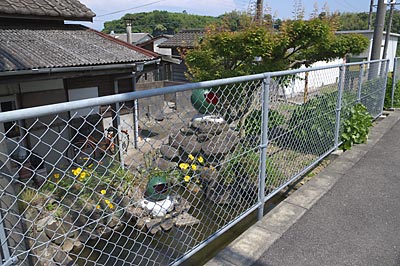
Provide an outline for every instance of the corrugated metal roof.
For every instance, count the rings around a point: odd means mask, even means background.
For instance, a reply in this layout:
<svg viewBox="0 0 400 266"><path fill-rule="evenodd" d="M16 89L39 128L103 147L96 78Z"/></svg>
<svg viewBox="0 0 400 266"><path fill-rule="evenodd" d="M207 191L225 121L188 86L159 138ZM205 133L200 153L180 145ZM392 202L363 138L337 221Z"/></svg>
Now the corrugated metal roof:
<svg viewBox="0 0 400 266"><path fill-rule="evenodd" d="M160 48L174 48L178 47L189 48L193 48L204 35L205 34L204 30L200 29L192 29L190 30L183 30L179 32L173 36L168 40L159 45Z"/></svg>
<svg viewBox="0 0 400 266"><path fill-rule="evenodd" d="M80 25L36 26L5 26L0 29L0 72L22 70L27 70L45 68L59 68L66 67L132 63L140 61L148 61L156 58L157 54L151 52L115 39L107 35L85 27Z"/></svg>
<svg viewBox="0 0 400 266"><path fill-rule="evenodd" d="M0 16L5 16L10 17L14 16L31 18L34 17L47 17L63 19L91 21L95 14L87 7L81 3L77 0L0 0Z"/></svg>

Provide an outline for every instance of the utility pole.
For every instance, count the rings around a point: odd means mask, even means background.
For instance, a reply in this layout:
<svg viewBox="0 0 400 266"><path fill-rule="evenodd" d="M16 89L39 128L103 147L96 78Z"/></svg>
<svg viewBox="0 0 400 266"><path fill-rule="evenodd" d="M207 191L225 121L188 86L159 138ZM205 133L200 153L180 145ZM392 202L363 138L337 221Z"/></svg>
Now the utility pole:
<svg viewBox="0 0 400 266"><path fill-rule="evenodd" d="M388 22L386 29L385 43L384 46L383 55L382 59L386 59L387 57L387 53L388 47L391 31L392 23L393 19L394 7L397 1L393 0L389 3L390 5L390 10Z"/></svg>
<svg viewBox="0 0 400 266"><path fill-rule="evenodd" d="M256 5L256 16L255 21L260 25L262 24L263 18L263 0L257 0Z"/></svg>
<svg viewBox="0 0 400 266"><path fill-rule="evenodd" d="M371 0L370 5L369 15L368 22L368 30L371 30L372 26L371 28L372 24L372 17L374 2L374 0Z"/></svg>
<svg viewBox="0 0 400 266"><path fill-rule="evenodd" d="M376 17L374 31L373 37L373 41L371 55L371 60L379 60L380 58L381 52L381 48L383 36L384 24L385 23L386 7L385 0L378 0L377 12Z"/></svg>

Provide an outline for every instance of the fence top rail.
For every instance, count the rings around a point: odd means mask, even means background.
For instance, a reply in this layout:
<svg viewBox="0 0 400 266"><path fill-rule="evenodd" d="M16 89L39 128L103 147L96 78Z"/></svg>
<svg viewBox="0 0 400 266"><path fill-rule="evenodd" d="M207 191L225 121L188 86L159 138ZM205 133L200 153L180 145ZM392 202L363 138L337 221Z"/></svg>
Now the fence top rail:
<svg viewBox="0 0 400 266"><path fill-rule="evenodd" d="M383 59L379 60L375 60L358 62L342 64L338 64L322 66L317 67L301 68L293 70L289 70L272 72L268 72L263 75L268 76L275 77L278 76L291 75L300 73L305 72L310 72L315 71L328 69L337 68L344 66L349 66L360 65L378 63L383 62L387 62L391 59Z"/></svg>
<svg viewBox="0 0 400 266"><path fill-rule="evenodd" d="M0 123L42 116L71 111L91 107L110 104L118 102L132 101L132 100L156 96L173 93L205 88L215 87L238 83L264 79L268 77L274 77L301 73L336 68L343 66L361 65L389 61L389 59L342 64L339 64L324 66L273 72L268 72L259 74L229 78L178 85L161 88L156 88L143 91L138 91L100 97L74 101L28 108L5 112L1 113L0 119Z"/></svg>

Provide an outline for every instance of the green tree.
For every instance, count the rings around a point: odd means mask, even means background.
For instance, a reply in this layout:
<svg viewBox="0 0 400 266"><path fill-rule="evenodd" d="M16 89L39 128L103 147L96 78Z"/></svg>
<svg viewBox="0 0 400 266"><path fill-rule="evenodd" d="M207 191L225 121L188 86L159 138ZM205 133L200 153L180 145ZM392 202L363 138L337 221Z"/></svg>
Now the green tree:
<svg viewBox="0 0 400 266"><path fill-rule="evenodd" d="M328 17L324 19L315 18L307 21L301 20L285 21L278 33L269 27L255 25L235 32L219 28L210 29L198 46L184 55L185 61L188 67L188 77L195 81L199 81L260 73L264 72L298 68L302 65L308 66L318 61L328 61L345 56L350 53L359 54L368 46L368 40L361 35L336 35L337 24L335 18ZM251 84L247 86L233 86L220 87L212 91L219 96L221 105L215 108L216 112L228 120L236 120L240 118L240 124L244 125L247 117L256 109L255 100L259 94L259 86ZM241 136L245 134L244 130L241 130Z"/></svg>
<svg viewBox="0 0 400 266"><path fill-rule="evenodd" d="M235 32L219 28L210 29L199 45L194 49L186 53L185 60L188 67L190 76L195 81L208 80L243 75L294 68L298 68L303 64L308 66L318 61L328 61L343 57L348 53L359 54L367 48L368 40L361 35L354 34L344 35L336 35L337 23L335 18L323 19L315 18L307 21L301 20L287 21L283 23L279 32L274 31L267 27L254 25Z"/></svg>
<svg viewBox="0 0 400 266"><path fill-rule="evenodd" d="M221 19L215 17L186 14L188 12L177 13L156 10L151 12L144 12L132 14L125 14L121 19L105 22L103 32L108 33L112 31L116 33L126 33L125 19L130 19L132 23L132 32L147 32L155 36L162 34L174 34L184 28L204 28L211 23L215 23Z"/></svg>

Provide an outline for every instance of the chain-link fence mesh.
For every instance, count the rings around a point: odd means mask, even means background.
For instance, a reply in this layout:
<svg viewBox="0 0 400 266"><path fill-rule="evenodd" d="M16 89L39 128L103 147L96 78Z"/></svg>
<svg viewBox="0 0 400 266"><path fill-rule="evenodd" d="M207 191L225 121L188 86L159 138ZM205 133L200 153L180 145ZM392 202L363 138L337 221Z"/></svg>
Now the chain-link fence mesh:
<svg viewBox="0 0 400 266"><path fill-rule="evenodd" d="M379 70L375 76L371 74L372 64L354 64L338 67L278 75L268 74L244 78L233 83L222 81L211 87L200 86L193 90L179 90L172 93L167 88L161 89L151 97L137 99L128 93L125 101L102 106L88 107L83 100L81 109L35 117L20 117L14 121L3 121L0 141L1 179L1 218L0 235L2 248L1 257L5 260L18 259L17 265L166 265L176 263L217 234L261 205L260 194L268 197L335 148L339 142L340 126L348 108L359 102L364 103L375 118L382 110L386 72ZM262 123L266 111L268 106L268 123ZM260 177L265 185L265 190L260 192ZM268 138L267 144L261 142L263 134ZM265 88L270 99L264 102ZM266 172L260 172L264 159ZM262 155L261 149L266 149L266 156ZM177 105L178 100L187 104Z"/></svg>
<svg viewBox="0 0 400 266"><path fill-rule="evenodd" d="M400 79L400 59L399 57L395 57L397 58L394 58L393 70L392 77L392 82L390 103L390 107L393 108L399 108L400 106L400 92L399 94L400 87L399 83ZM398 89L396 88L399 87Z"/></svg>

